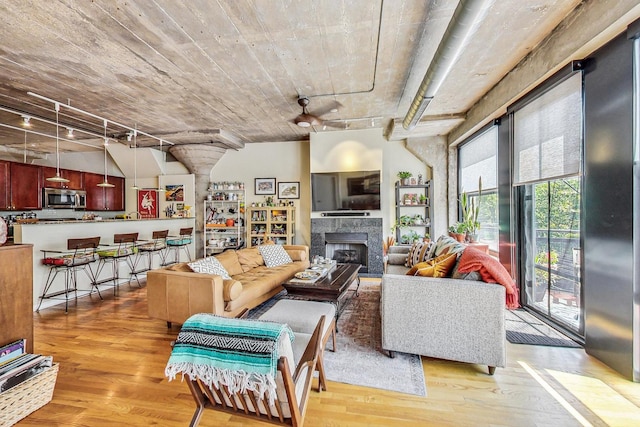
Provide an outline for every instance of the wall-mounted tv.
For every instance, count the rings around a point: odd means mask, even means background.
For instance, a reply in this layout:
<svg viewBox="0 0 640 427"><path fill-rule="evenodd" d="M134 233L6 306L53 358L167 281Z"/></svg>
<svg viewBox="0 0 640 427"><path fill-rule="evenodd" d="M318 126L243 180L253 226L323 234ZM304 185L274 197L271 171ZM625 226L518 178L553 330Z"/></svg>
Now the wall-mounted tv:
<svg viewBox="0 0 640 427"><path fill-rule="evenodd" d="M312 208L313 212L326 211L363 210L380 210L380 170L371 171L311 173Z"/></svg>

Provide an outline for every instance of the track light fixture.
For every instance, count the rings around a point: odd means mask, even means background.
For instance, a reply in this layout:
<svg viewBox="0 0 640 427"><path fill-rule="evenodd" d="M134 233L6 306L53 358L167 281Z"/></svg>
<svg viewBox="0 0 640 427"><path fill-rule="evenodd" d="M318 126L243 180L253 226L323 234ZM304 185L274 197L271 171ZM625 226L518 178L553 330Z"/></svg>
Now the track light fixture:
<svg viewBox="0 0 640 427"><path fill-rule="evenodd" d="M67 137L71 137L70 138L74 137L74 129L69 127L67 127Z"/></svg>
<svg viewBox="0 0 640 427"><path fill-rule="evenodd" d="M30 119L31 121L31 117L26 115L22 115L23 123L24 126L31 126Z"/></svg>
<svg viewBox="0 0 640 427"><path fill-rule="evenodd" d="M110 187L115 187L115 185L108 182L107 175L107 147L109 144L107 134L107 121L105 118L104 123L104 181L100 183L97 184L97 186L101 187L112 188Z"/></svg>
<svg viewBox="0 0 640 427"><path fill-rule="evenodd" d="M69 180L60 176L60 167L59 144L59 116L60 104L55 102L56 122L56 175L53 177L46 178L46 181L51 182L64 183L69 182ZM28 118L28 115L23 117Z"/></svg>
<svg viewBox="0 0 640 427"><path fill-rule="evenodd" d="M130 132L127 136L127 140L130 141L133 139L134 155L134 183L132 187L131 188L138 191L139 187L137 185L137 129L137 124L136 124L133 132Z"/></svg>

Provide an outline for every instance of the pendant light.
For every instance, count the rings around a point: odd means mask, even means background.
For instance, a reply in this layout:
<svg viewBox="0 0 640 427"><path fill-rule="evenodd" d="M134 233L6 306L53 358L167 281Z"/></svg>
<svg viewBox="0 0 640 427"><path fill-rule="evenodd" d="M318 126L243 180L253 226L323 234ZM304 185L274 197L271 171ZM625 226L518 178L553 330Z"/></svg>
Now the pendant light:
<svg viewBox="0 0 640 427"><path fill-rule="evenodd" d="M60 170L59 145L59 114L60 104L55 102L56 120L56 175L53 177L46 178L46 181L53 182L64 183L69 182L69 180L60 176Z"/></svg>
<svg viewBox="0 0 640 427"><path fill-rule="evenodd" d="M134 127L133 133L134 155L134 183L132 187L131 188L138 191L139 187L137 185L137 123Z"/></svg>
<svg viewBox="0 0 640 427"><path fill-rule="evenodd" d="M97 185L97 186L110 188L111 187L115 187L115 185L108 182L107 175L107 148L108 144L107 131L107 120L104 120L104 181L98 184Z"/></svg>

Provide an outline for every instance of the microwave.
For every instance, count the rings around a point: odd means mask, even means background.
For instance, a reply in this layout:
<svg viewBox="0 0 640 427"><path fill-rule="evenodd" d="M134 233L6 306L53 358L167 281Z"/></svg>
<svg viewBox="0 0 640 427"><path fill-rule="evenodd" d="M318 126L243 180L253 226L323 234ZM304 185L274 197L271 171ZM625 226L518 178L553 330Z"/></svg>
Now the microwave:
<svg viewBox="0 0 640 427"><path fill-rule="evenodd" d="M48 188L43 188L43 208L54 209L86 209L86 191L79 190Z"/></svg>

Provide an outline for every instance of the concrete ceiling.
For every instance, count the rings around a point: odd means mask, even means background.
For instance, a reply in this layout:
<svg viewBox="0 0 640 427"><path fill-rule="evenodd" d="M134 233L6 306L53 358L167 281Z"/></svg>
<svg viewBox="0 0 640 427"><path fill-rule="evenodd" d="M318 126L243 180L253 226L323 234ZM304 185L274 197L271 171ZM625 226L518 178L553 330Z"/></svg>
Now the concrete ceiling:
<svg viewBox="0 0 640 427"><path fill-rule="evenodd" d="M401 124L450 21L459 0L254 0L250 1L172 0L81 1L65 0L0 0L0 21L3 33L0 49L0 105L7 110L0 111L0 149L44 153L55 152L56 139L25 133L20 113L49 120L52 124L33 119L29 130L55 136L55 105L27 93L31 92L60 102L60 151L99 150L104 131L102 120L68 109L64 103L109 120L106 133L126 143L126 130L111 121L161 137L167 144L206 144L237 149L248 143L306 140L310 132L327 132L333 129L381 127L389 139L448 134L465 120L466 113L580 4L581 0L490 0L491 7L415 129L408 133ZM303 129L292 122L302 109L297 103L298 95L308 95L310 113L328 110L337 100L342 107L322 115L328 125ZM159 145L157 140L142 136L137 139L141 146ZM67 127L89 131L67 138Z"/></svg>

